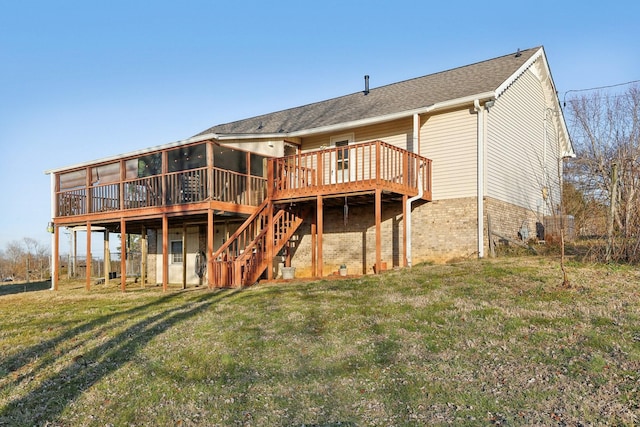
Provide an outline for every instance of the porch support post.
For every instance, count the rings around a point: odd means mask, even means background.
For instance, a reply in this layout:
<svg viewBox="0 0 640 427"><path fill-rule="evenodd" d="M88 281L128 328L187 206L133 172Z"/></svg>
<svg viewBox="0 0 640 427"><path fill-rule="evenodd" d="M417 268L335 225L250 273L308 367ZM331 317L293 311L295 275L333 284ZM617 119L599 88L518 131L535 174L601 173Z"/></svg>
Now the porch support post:
<svg viewBox="0 0 640 427"><path fill-rule="evenodd" d="M182 289L186 289L187 281L187 226L183 222L182 233Z"/></svg>
<svg viewBox="0 0 640 427"><path fill-rule="evenodd" d="M104 232L103 245L104 272L104 281L105 285L109 284L111 262L110 261L110 248L109 241L110 235L109 230L105 228Z"/></svg>
<svg viewBox="0 0 640 427"><path fill-rule="evenodd" d="M168 252L169 247L168 240L169 236L168 229L168 218L165 213L162 218L162 279L163 291L166 292L168 285L168 278L169 274L168 263L169 259Z"/></svg>
<svg viewBox="0 0 640 427"><path fill-rule="evenodd" d="M51 290L58 291L59 273L59 227L54 223L53 244L52 259L51 282Z"/></svg>
<svg viewBox="0 0 640 427"><path fill-rule="evenodd" d="M381 189L377 188L375 194L375 219L376 241L376 273L380 273L382 264L381 248L382 244L381 227Z"/></svg>
<svg viewBox="0 0 640 427"><path fill-rule="evenodd" d="M148 250L148 242L147 231L146 226L142 225L141 230L141 268L140 272L141 280L141 287L145 288L146 281L146 277Z"/></svg>
<svg viewBox="0 0 640 427"><path fill-rule="evenodd" d="M317 195L317 220L316 218L317 225L317 231L318 235L317 240L317 264L318 276L321 277L323 276L323 199L321 195Z"/></svg>
<svg viewBox="0 0 640 427"><path fill-rule="evenodd" d="M77 272L77 232L74 227L71 228L72 240L72 252L73 252L72 256L70 274L68 271L68 277L70 280L73 276L75 279Z"/></svg>
<svg viewBox="0 0 640 427"><path fill-rule="evenodd" d="M120 222L121 242L121 291L124 292L126 288L127 271L126 268L128 253L126 230L126 222L124 218L121 218Z"/></svg>
<svg viewBox="0 0 640 427"><path fill-rule="evenodd" d="M214 228L214 210L210 208L208 209L207 228L207 251L206 255L207 263L207 281L209 289L212 289L214 284L213 261L212 257L214 249L214 237L215 233Z"/></svg>
<svg viewBox="0 0 640 427"><path fill-rule="evenodd" d="M317 216L312 219L311 226L311 253L312 273L313 277L318 277L317 270L317 247L316 249L317 241Z"/></svg>
<svg viewBox="0 0 640 427"><path fill-rule="evenodd" d="M408 267L407 256L407 234L408 236L407 229L407 205L408 197L407 195L403 195L403 237L402 236L403 244L403 258L402 267Z"/></svg>
<svg viewBox="0 0 640 427"><path fill-rule="evenodd" d="M86 282L85 287L88 292L90 290L91 272L91 256L92 258L91 249L91 223L87 221L86 226Z"/></svg>
<svg viewBox="0 0 640 427"><path fill-rule="evenodd" d="M214 160L214 156L213 141L207 141L206 146L206 152L207 174L207 196L208 200L213 200L214 196L214 177L213 170ZM208 231L211 232L212 228Z"/></svg>
<svg viewBox="0 0 640 427"><path fill-rule="evenodd" d="M50 265L51 283L51 290L58 291L59 269L59 227L55 224L54 219L57 215L58 211L58 203L57 192L58 188L57 183L57 175L53 173L50 175L51 203L50 210L51 218L51 224L53 228L51 239L51 252L52 256Z"/></svg>

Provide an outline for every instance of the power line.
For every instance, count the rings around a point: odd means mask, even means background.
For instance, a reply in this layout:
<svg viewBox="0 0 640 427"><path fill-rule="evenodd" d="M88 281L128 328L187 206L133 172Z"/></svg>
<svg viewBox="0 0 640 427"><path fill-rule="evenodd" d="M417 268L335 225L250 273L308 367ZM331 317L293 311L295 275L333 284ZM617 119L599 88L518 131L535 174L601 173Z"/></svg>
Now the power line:
<svg viewBox="0 0 640 427"><path fill-rule="evenodd" d="M602 89L606 89L636 83L640 83L640 80L634 80L632 81L604 86L595 87L591 88L579 89L575 89L569 90L564 92L563 103L565 106L566 104L566 97L568 93L575 92L589 91Z"/></svg>

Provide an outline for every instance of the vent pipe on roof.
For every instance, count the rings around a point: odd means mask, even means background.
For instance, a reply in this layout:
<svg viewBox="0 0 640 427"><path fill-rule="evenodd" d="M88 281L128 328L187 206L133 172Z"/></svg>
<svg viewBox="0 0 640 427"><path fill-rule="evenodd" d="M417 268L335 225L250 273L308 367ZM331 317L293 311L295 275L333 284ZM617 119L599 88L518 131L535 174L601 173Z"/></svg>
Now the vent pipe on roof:
<svg viewBox="0 0 640 427"><path fill-rule="evenodd" d="M365 82L365 86L364 95L368 95L369 93L369 75L365 75L364 78Z"/></svg>

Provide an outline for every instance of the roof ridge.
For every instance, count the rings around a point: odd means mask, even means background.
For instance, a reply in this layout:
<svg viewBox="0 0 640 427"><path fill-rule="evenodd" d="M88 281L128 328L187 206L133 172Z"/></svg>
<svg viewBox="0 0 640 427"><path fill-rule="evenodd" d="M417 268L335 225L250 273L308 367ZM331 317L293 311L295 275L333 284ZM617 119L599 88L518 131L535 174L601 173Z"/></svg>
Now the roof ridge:
<svg viewBox="0 0 640 427"><path fill-rule="evenodd" d="M472 63L451 68L420 76L414 77L380 86L370 89L370 91L394 85L412 81L421 79L426 77L435 76L441 74L446 73L457 70L475 66L485 63L497 60L518 54L518 53L522 54L526 52L535 51L539 50L542 47L540 46L532 48L529 48L522 50L519 49L515 52L499 56L492 58L479 61Z"/></svg>
<svg viewBox="0 0 640 427"><path fill-rule="evenodd" d="M371 88L366 97L362 97L363 91L358 91L334 97L257 115L215 125L197 134L196 136L211 133L223 133L234 134L253 133L257 131L261 133L276 133L286 130L282 126L286 120L290 126L292 119L300 120L299 116L314 110L319 109L326 113L322 108L335 107L341 110L335 112L334 120L341 120L345 118L340 116L346 114L347 110L355 105L362 105L373 102L378 97L382 97L384 102L388 101L385 97L397 95L394 91L388 91L389 88L398 87L397 93L406 90L406 84L424 79L437 80L437 77L449 73L453 74L452 79L458 77L456 71L476 68L495 61L498 66L505 67L500 61L512 56L517 58L523 55L526 59L542 48L540 46L514 52L432 73L406 79ZM495 82L491 90L496 90L503 81ZM514 68L510 73L517 72ZM304 124L296 121L299 126ZM274 120L280 123L277 126ZM250 125L252 130L247 130ZM454 94L450 94L454 100ZM305 119L311 119L307 115ZM264 122L270 122L270 126Z"/></svg>

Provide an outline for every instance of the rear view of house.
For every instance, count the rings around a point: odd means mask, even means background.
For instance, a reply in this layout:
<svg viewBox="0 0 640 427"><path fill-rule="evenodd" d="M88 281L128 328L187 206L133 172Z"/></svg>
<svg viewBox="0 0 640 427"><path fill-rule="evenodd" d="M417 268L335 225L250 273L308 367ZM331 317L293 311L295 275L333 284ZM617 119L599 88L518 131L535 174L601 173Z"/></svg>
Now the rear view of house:
<svg viewBox="0 0 640 427"><path fill-rule="evenodd" d="M461 257L483 257L488 246L487 219L491 218L493 230L505 236L534 236L546 217L554 214L560 203L562 158L574 156L543 47L539 47L438 73L372 89L367 78L364 90L337 98L212 127L186 140L45 172L51 175L54 270L53 288L57 286L60 228L101 230L107 241L113 232L121 236L120 248L127 248L127 234L140 235L142 254L141 280L148 283L207 284L211 287L245 286L280 274L283 266L294 266L297 276L318 277L332 274L345 264L350 274L365 274L425 261L441 261ZM129 273L124 262L118 272L123 290ZM105 281L114 276L105 271Z"/></svg>

